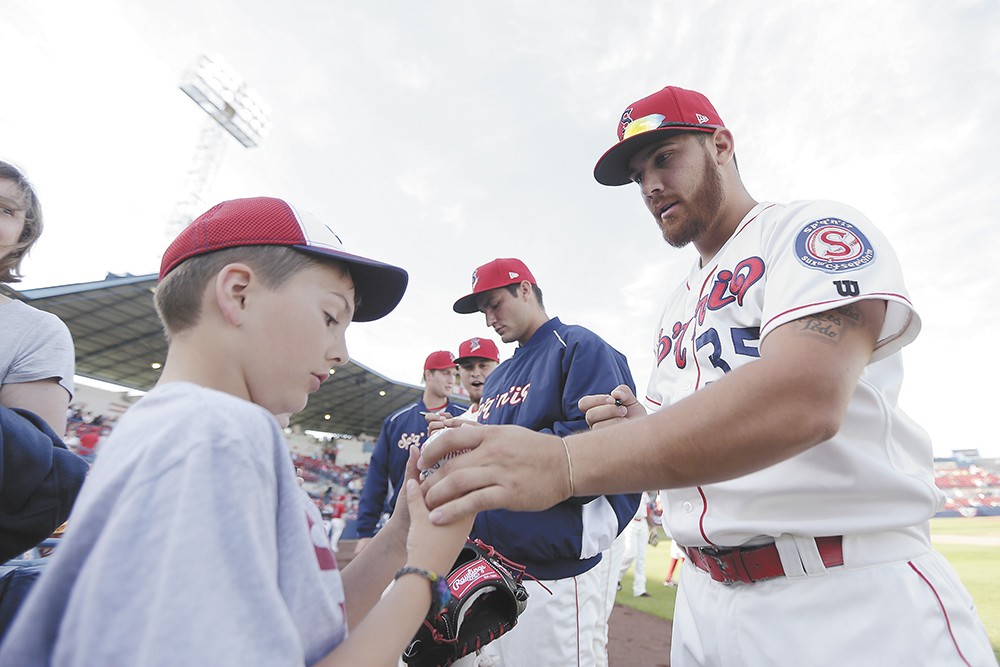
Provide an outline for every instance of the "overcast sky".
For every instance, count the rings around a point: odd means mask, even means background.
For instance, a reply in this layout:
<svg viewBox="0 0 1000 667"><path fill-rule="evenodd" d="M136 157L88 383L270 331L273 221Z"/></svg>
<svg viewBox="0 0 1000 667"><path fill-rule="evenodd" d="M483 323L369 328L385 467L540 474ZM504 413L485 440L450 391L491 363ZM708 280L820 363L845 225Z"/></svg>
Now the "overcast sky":
<svg viewBox="0 0 1000 667"><path fill-rule="evenodd" d="M489 332L479 315L454 315L450 305L469 290L472 269L498 256L520 256L544 288L549 314L594 330L627 355L641 391L652 366L652 329L669 289L695 258L693 249L675 250L663 244L634 187L600 187L592 178L593 163L613 141L617 119L627 104L671 83L706 93L735 135L743 180L757 200L836 199L858 207L886 232L902 261L911 295L924 322L920 338L903 352L908 372L901 405L931 432L938 455L969 446L1000 457L995 425L998 369L994 340L1000 325L993 254L1000 244L997 123L1000 116L1000 4L990 0L825 1L723 0L698 2L637 1L377 2L222 0L128 1L0 0L0 53L5 64L0 102L0 157L20 164L39 188L48 221L45 234L24 266L27 288L100 280L108 273L154 274L207 117L177 87L202 53L221 55L270 104L273 129L260 147L246 150L228 136L217 174L207 187L205 208L223 199L257 195L283 196L331 224L351 250L403 266L411 273L410 288L399 309L379 323L353 325L348 338L353 358L396 380L416 383L425 354Z"/></svg>

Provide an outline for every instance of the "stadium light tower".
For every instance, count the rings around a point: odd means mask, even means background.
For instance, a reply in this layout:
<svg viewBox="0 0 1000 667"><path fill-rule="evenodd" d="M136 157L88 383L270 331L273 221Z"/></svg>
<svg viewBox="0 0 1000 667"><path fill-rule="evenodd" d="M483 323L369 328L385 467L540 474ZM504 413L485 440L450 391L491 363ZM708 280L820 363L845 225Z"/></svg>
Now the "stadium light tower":
<svg viewBox="0 0 1000 667"><path fill-rule="evenodd" d="M185 76L179 87L210 117L199 137L193 162L187 173L183 199L176 206L167 231L171 237L190 222L205 206L203 196L220 163L226 147L224 130L246 148L257 147L270 130L269 107L234 69L217 56L203 55Z"/></svg>

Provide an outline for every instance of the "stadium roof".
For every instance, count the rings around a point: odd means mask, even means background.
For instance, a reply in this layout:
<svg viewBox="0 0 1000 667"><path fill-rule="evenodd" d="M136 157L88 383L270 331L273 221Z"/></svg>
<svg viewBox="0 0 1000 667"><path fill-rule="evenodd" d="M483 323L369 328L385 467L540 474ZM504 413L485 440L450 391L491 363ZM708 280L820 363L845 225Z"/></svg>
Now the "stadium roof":
<svg viewBox="0 0 1000 667"><path fill-rule="evenodd" d="M76 371L78 375L144 391L150 390L159 377L159 366L166 358L167 345L153 304L152 294L156 284L156 274L138 276L110 274L102 281L20 291L4 290L37 308L57 315L70 329L76 349ZM332 375L310 399L307 408L291 418L291 425L300 425L303 429L353 435L378 433L383 419L396 409L420 399L423 387L393 381L352 359Z"/></svg>

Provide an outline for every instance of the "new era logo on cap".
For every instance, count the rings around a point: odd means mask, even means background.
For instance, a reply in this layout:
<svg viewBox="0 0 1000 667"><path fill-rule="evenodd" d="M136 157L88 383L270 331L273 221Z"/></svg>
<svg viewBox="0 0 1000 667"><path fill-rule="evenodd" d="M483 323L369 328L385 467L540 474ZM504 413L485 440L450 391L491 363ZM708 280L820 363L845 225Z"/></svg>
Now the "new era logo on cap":
<svg viewBox="0 0 1000 667"><path fill-rule="evenodd" d="M597 181L606 185L622 185L629 182L627 170L628 161L640 149L662 138L664 132L691 131L712 132L725 126L709 100L699 92L669 86L628 106L622 115L617 129L618 141L600 158L595 167L594 174Z"/></svg>
<svg viewBox="0 0 1000 667"><path fill-rule="evenodd" d="M310 214L300 211L284 200L268 197L255 197L224 201L209 210L190 223L175 239L163 254L159 276L161 281L182 262L199 255L235 247L269 245L290 247L303 252L337 260L347 265L357 291L362 297L354 315L354 321L369 321L381 318L393 310L403 296L408 280L406 270L347 252L340 238L331 228Z"/></svg>
<svg viewBox="0 0 1000 667"><path fill-rule="evenodd" d="M532 274L521 260L514 258L499 258L477 268L473 273L472 286L472 292L455 302L454 307L455 312L466 314L478 312L478 308L476 304L476 295L494 289L526 281L532 284L537 284Z"/></svg>

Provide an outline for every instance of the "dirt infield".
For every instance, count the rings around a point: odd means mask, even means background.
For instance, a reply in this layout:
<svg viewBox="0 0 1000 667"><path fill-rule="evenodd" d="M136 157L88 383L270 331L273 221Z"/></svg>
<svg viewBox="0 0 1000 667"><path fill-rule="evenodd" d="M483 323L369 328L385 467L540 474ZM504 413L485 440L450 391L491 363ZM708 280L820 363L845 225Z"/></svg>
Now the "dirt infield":
<svg viewBox="0 0 1000 667"><path fill-rule="evenodd" d="M669 656L671 632L671 626L669 621L620 605L616 605L610 618L608 651L609 657L609 667L669 667Z"/></svg>

